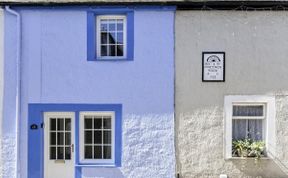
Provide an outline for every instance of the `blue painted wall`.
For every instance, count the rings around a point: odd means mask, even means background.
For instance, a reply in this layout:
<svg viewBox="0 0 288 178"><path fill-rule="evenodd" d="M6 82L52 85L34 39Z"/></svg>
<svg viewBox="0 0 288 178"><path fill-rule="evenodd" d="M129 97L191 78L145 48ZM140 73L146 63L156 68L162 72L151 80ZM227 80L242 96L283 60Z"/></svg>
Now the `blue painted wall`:
<svg viewBox="0 0 288 178"><path fill-rule="evenodd" d="M103 62L97 61L87 61L87 14L85 9L52 9L46 8L22 9L18 9L22 17L22 66L21 83L22 87L21 94L21 135L20 170L22 177L27 177L28 104L31 103L104 104L122 103L122 116L122 146L122 166L118 168L112 168L82 169L83 176L122 177L174 177L175 170L174 149L174 68L174 9L148 9L136 8L134 12L134 61ZM15 91L16 84L15 75L15 51L16 41L15 37L16 25L15 17L6 13L5 26L5 73L4 110L3 133L9 135L15 135ZM15 171L13 167L6 172L8 178L14 177ZM13 158L15 153L10 153ZM8 158L4 159L9 162Z"/></svg>

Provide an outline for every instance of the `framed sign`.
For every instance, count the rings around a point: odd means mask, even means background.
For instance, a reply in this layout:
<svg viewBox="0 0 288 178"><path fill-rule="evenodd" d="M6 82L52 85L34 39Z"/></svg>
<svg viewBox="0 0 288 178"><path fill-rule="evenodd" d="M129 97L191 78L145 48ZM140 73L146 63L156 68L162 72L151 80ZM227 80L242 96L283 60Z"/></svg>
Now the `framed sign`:
<svg viewBox="0 0 288 178"><path fill-rule="evenodd" d="M225 52L202 52L202 81L205 82L224 82L225 80Z"/></svg>

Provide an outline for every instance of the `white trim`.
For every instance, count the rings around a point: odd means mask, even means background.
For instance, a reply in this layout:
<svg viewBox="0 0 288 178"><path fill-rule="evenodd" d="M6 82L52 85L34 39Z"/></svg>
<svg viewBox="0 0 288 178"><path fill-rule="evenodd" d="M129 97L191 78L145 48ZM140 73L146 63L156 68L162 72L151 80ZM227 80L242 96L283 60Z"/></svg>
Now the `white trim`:
<svg viewBox="0 0 288 178"><path fill-rule="evenodd" d="M230 96L225 96L224 103L224 137L224 151L225 159L229 159L232 158L232 119L233 107L232 109L233 104L237 103L250 104L264 104L267 106L263 109L267 111L264 111L264 117L266 114L266 123L265 121L264 126L265 134L264 139L266 146L268 157L272 158L275 153L276 140L275 137L275 116L276 112L275 105L275 97L273 96L257 95L228 95Z"/></svg>
<svg viewBox="0 0 288 178"><path fill-rule="evenodd" d="M103 59L101 60L110 59L116 59L114 60L121 59L125 59L127 56L127 19L125 15L100 15L96 17L96 50L97 54L96 54L98 59ZM119 19L123 20L123 56L112 56L102 57L101 54L101 37L100 33L101 29L100 21L102 20L105 19L110 20L108 19L115 20Z"/></svg>
<svg viewBox="0 0 288 178"><path fill-rule="evenodd" d="M115 112L113 111L106 111L94 112L88 111L90 112L84 111L79 113L80 117L79 124L80 127L79 132L79 146L80 150L79 155L80 153L79 160L80 158L80 163L98 163L102 164L109 163L114 164L115 162ZM111 159L85 159L84 156L84 117L86 116L94 116L92 117L99 116L111 116L111 155Z"/></svg>

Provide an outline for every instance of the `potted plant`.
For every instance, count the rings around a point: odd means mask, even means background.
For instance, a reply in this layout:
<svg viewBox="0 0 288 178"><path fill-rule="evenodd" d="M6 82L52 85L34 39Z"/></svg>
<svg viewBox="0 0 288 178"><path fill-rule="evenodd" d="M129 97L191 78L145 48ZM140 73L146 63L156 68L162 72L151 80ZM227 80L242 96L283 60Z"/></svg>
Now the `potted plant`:
<svg viewBox="0 0 288 178"><path fill-rule="evenodd" d="M256 141L249 139L242 139L240 140L234 140L232 143L232 153L233 157L252 157L259 158L264 156L265 147L265 143L262 141Z"/></svg>

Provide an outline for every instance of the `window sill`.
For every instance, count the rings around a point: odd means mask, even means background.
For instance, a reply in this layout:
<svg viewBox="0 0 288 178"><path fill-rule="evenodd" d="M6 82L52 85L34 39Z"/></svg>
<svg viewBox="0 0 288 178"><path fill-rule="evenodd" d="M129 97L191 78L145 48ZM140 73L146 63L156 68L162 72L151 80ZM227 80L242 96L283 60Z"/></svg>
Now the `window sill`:
<svg viewBox="0 0 288 178"><path fill-rule="evenodd" d="M94 61L99 62L97 61L102 62L111 62L126 61L133 61L133 59L123 58L117 58L115 59L111 58L107 58L103 59L97 58L98 59L89 60L88 58L88 61Z"/></svg>
<svg viewBox="0 0 288 178"><path fill-rule="evenodd" d="M267 157L262 157L258 158L254 157L232 157L230 158L226 158L226 160L253 160L257 159L262 160L270 160L273 158Z"/></svg>
<svg viewBox="0 0 288 178"><path fill-rule="evenodd" d="M103 167L101 168L105 167L110 168L114 168L119 167L114 164L76 164L75 167Z"/></svg>

